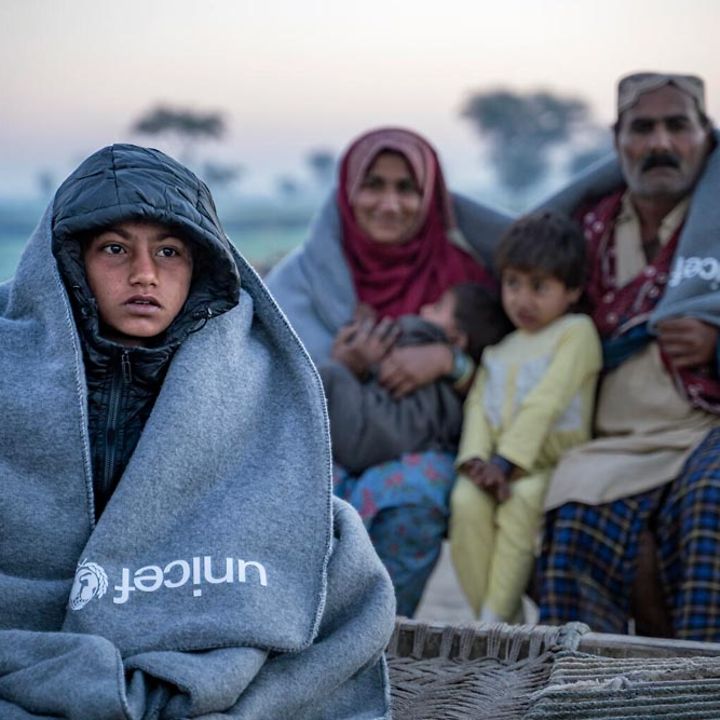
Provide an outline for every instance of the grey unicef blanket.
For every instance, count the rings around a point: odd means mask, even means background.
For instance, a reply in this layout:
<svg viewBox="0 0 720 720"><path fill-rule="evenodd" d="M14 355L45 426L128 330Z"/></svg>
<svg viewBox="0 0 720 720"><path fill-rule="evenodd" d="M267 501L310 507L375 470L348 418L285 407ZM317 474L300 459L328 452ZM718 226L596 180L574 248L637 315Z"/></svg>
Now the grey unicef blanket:
<svg viewBox="0 0 720 720"><path fill-rule="evenodd" d="M351 320L357 304L352 278L343 253L341 238L341 224L336 202L336 192L332 192L315 219L305 243L281 261L266 278L267 285L299 336L314 361L319 364L329 358L332 342L339 329ZM464 244L490 267L493 249L501 234L511 221L507 216L453 193L453 207Z"/></svg>
<svg viewBox="0 0 720 720"><path fill-rule="evenodd" d="M650 318L651 328L663 319L678 316L689 316L696 317L714 325L720 325L720 213L720 152L716 149L708 158L703 172L693 192L690 205L673 262L667 290ZM617 159L613 158L593 166L568 187L545 202L542 206L571 213L582 203L613 191L624 184ZM714 133L715 141L720 143L720 130Z"/></svg>
<svg viewBox="0 0 720 720"><path fill-rule="evenodd" d="M243 285L239 304L189 337L177 351L139 443L117 489L96 526L91 507L92 486L82 354L68 298L51 254L51 212L47 212L31 238L14 279L0 287L0 534L0 716L6 720L65 717L74 720L137 720L149 718L386 718L387 690L382 650L392 629L394 606L391 585L354 510L331 497L329 435L319 379L306 354L259 279L234 250ZM168 196L168 213L197 212L180 198Z"/></svg>

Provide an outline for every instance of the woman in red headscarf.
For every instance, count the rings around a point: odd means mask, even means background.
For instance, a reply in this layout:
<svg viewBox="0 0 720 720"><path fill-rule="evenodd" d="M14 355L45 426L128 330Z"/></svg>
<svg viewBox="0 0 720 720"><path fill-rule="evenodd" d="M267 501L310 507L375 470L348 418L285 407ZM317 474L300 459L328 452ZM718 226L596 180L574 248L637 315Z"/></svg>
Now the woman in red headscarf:
<svg viewBox="0 0 720 720"><path fill-rule="evenodd" d="M343 358L351 362L353 355L362 356L369 344L385 333L389 325L381 319L417 313L423 305L437 301L446 289L467 281L492 286L493 280L480 258L487 257L509 219L467 199L449 195L435 151L422 137L406 129L384 128L364 134L349 146L341 161L337 194L327 203L314 224L307 242L269 274L268 284L316 363L325 362L340 343ZM339 469L336 490L360 511L376 548L394 580L400 614L413 615L425 583L438 556L446 522L449 491L454 478L453 456L447 452L430 451L401 457L353 477ZM445 375L462 375L468 360L445 344L390 348L380 364L379 379L394 394L406 394ZM379 323L355 322L361 332L347 332L359 306L365 308Z"/></svg>

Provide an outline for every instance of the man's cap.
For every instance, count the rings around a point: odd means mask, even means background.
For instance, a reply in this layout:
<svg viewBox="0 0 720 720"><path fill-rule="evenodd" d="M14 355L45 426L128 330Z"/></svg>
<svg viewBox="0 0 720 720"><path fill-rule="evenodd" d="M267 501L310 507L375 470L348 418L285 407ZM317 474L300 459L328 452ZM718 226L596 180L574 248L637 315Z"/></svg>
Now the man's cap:
<svg viewBox="0 0 720 720"><path fill-rule="evenodd" d="M626 76L620 79L618 83L617 111L618 116L636 103L641 95L668 85L673 85L694 99L700 112L705 114L705 101L704 82L700 77L693 75L685 75L668 73L646 72L638 72Z"/></svg>

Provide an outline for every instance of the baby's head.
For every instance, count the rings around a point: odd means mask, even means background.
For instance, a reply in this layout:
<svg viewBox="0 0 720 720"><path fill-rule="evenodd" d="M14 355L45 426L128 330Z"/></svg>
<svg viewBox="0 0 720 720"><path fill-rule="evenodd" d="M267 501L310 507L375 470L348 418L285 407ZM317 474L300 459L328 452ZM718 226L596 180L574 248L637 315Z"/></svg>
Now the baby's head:
<svg viewBox="0 0 720 720"><path fill-rule="evenodd" d="M466 352L477 362L486 346L497 344L512 328L500 304L491 293L482 286L475 283L464 283L450 288L434 303L423 306L420 310L420 316L427 321L441 328L447 336L450 343Z"/></svg>
<svg viewBox="0 0 720 720"><path fill-rule="evenodd" d="M552 211L542 211L524 216L511 225L501 240L496 251L496 269L501 280L502 302L505 311L516 328L529 332L537 332L567 312L578 300L581 295L585 269L585 239L578 225L566 216Z"/></svg>

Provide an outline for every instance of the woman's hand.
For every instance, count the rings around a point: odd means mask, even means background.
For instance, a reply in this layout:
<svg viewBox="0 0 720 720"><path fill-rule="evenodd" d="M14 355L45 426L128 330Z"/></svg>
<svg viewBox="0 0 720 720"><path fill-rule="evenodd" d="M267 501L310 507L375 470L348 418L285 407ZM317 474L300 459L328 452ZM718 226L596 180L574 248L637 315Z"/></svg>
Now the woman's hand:
<svg viewBox="0 0 720 720"><path fill-rule="evenodd" d="M437 343L423 345L395 348L381 361L379 372L379 382L397 398L403 396L450 373L453 366L453 356L451 348L447 344Z"/></svg>
<svg viewBox="0 0 720 720"><path fill-rule="evenodd" d="M374 317L359 313L354 321L341 329L335 339L331 354L334 359L344 365L359 378L367 374L371 367L378 364L389 352L398 338L400 331L396 324L389 318L384 318L376 323Z"/></svg>
<svg viewBox="0 0 720 720"><path fill-rule="evenodd" d="M682 317L663 321L658 324L658 334L660 346L676 368L690 368L709 364L715 361L718 337L718 329L698 319L689 317Z"/></svg>

